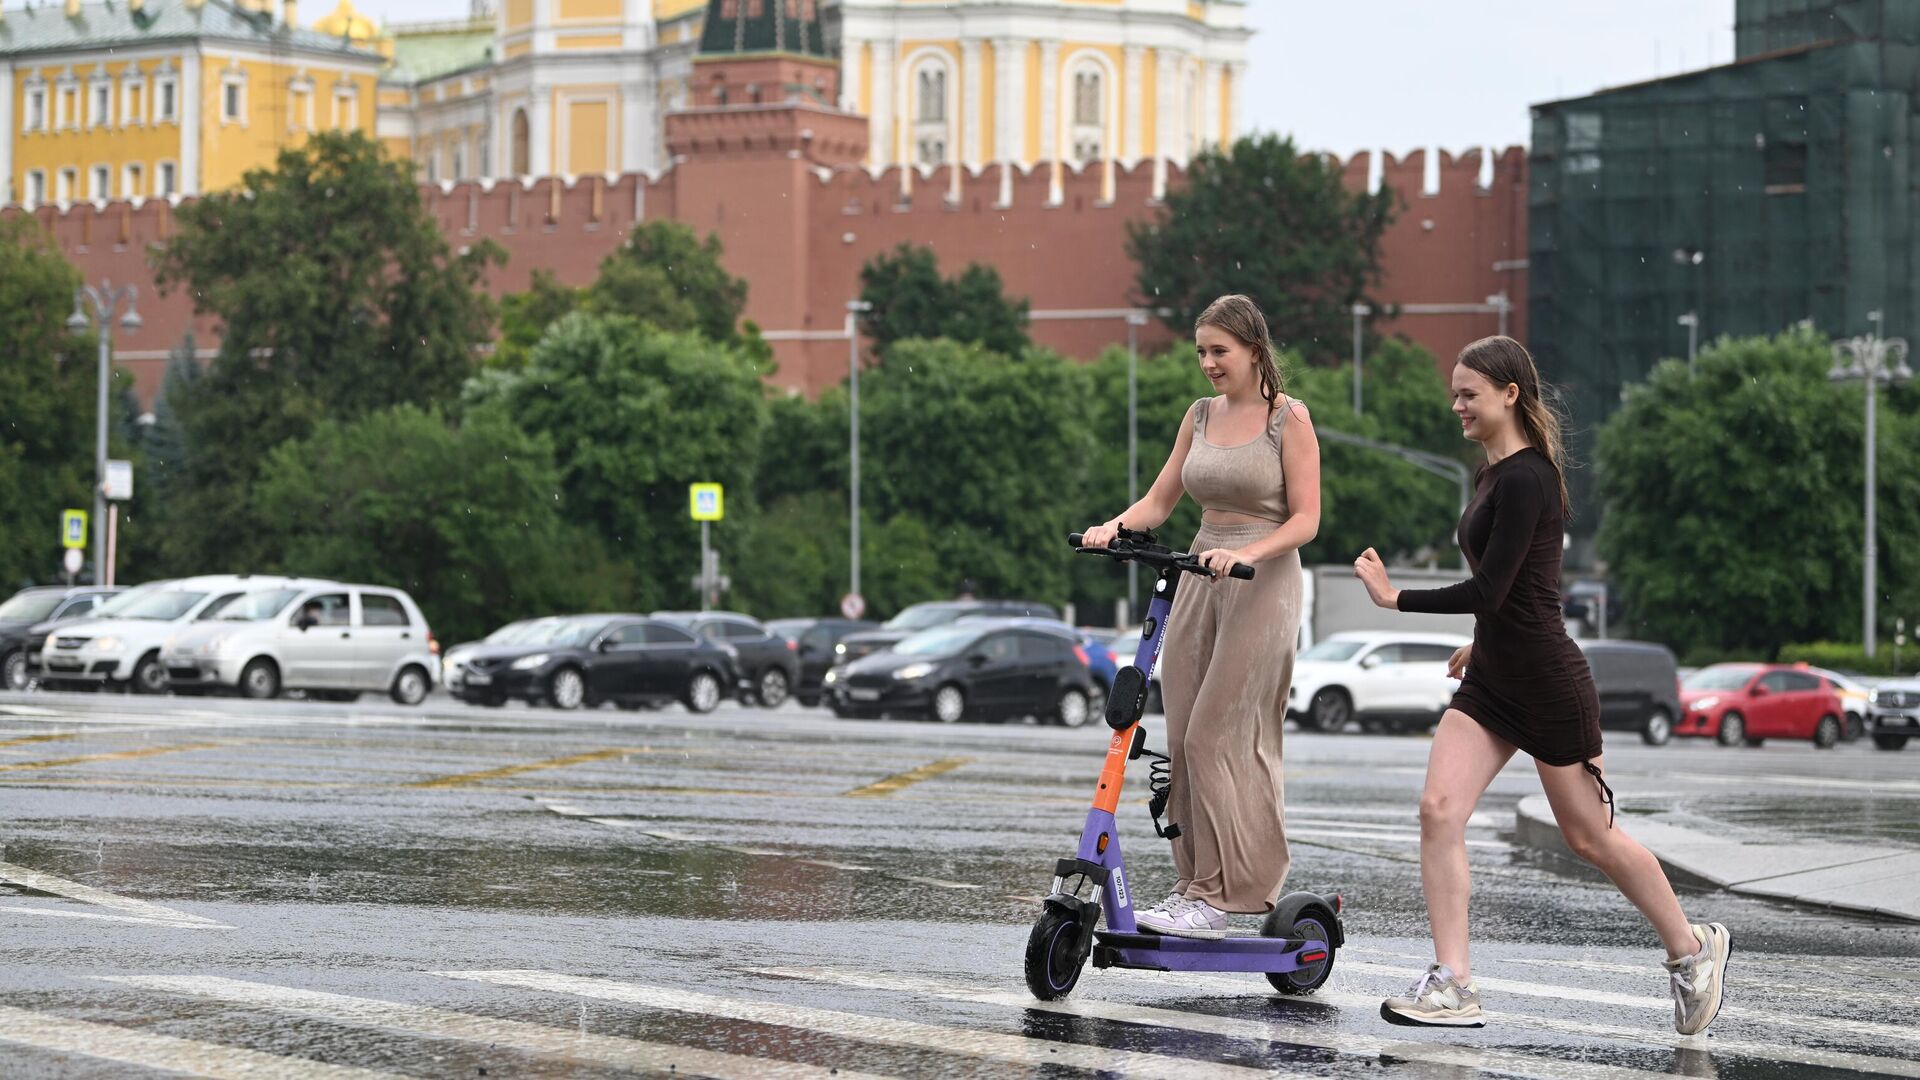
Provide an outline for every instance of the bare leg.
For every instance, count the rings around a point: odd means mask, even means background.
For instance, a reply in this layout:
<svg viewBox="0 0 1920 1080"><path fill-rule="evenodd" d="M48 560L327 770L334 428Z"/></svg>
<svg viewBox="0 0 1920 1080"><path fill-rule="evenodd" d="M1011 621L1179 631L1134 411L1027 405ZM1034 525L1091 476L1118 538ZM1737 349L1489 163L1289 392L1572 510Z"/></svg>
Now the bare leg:
<svg viewBox="0 0 1920 1080"><path fill-rule="evenodd" d="M1553 766L1536 763L1540 779L1564 838L1572 852L1601 871L1650 922L1663 941L1670 960L1693 954L1700 948L1674 892L1658 860L1614 822L1610 828L1610 808L1602 801L1598 784L1581 765ZM1597 768L1603 764L1597 757L1593 763Z"/></svg>
<svg viewBox="0 0 1920 1080"><path fill-rule="evenodd" d="M1437 961L1449 967L1461 983L1470 978L1468 932L1469 868L1465 840L1465 825L1486 788L1517 750L1459 710L1446 711L1434 737L1420 807L1422 876Z"/></svg>

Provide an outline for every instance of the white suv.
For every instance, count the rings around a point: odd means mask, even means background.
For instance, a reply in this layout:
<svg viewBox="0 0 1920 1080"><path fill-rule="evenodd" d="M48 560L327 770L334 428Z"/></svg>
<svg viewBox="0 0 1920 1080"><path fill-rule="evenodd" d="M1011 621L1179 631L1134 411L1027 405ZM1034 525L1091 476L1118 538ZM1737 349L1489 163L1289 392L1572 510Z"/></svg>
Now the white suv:
<svg viewBox="0 0 1920 1080"><path fill-rule="evenodd" d="M1920 677L1902 679L1896 678L1879 683L1872 692L1868 730L1876 746L1883 750L1901 750L1911 738L1920 737Z"/></svg>
<svg viewBox="0 0 1920 1080"><path fill-rule="evenodd" d="M45 688L129 687L137 693L162 693L169 687L161 651L167 640L198 620L210 619L244 594L272 585L313 580L245 575L210 575L180 579L127 592L101 608L102 617L58 626L48 633L38 661L40 681Z"/></svg>
<svg viewBox="0 0 1920 1080"><path fill-rule="evenodd" d="M1418 731L1433 728L1445 710L1458 683L1447 676L1447 663L1454 651L1472 641L1469 637L1453 634L1372 632L1345 632L1329 636L1298 654L1289 691L1288 713L1304 730L1337 732L1354 719L1367 731Z"/></svg>
<svg viewBox="0 0 1920 1080"><path fill-rule="evenodd" d="M418 606L405 591L377 586L310 582L253 592L229 606L216 620L204 621L170 640L164 653L167 673L176 689L235 689L250 699L274 698L284 689L297 689L321 700L353 700L366 691L387 692L398 704L420 705L435 684L439 675L438 647Z"/></svg>

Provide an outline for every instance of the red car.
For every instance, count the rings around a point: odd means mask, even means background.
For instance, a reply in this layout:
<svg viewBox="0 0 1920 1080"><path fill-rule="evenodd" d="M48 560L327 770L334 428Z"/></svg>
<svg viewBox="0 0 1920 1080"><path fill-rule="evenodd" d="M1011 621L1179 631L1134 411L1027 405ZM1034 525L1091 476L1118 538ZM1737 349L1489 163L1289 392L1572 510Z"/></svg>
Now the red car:
<svg viewBox="0 0 1920 1080"><path fill-rule="evenodd" d="M1802 668L1783 665L1729 663L1702 668L1683 680L1681 691L1682 718L1674 727L1674 736L1712 737L1723 746L1760 746L1768 738L1806 739L1823 749L1833 747L1841 738L1845 708L1835 686L1829 680Z"/></svg>

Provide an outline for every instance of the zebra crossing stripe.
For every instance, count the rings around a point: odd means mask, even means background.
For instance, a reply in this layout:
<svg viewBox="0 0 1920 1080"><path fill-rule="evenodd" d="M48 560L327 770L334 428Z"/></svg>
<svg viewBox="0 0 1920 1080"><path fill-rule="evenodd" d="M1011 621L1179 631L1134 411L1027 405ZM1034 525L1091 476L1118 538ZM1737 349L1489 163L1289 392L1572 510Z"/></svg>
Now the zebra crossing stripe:
<svg viewBox="0 0 1920 1080"><path fill-rule="evenodd" d="M743 1000L616 980L527 970L446 971L433 974L492 985L547 991L635 1006L793 1028L860 1041L997 1061L1023 1067L1051 1066L1121 1074L1133 1080L1188 1080L1202 1068L1210 1078L1304 1077L1310 1074L1276 1072L1164 1055L850 1013L808 1006Z"/></svg>
<svg viewBox="0 0 1920 1080"><path fill-rule="evenodd" d="M234 929L227 924L149 902L121 896L78 882L72 881L26 867L0 862L0 881L9 882L33 890L63 897L110 910L122 917L142 922L186 929ZM9 911L38 914L77 914L55 910L10 906Z"/></svg>
<svg viewBox="0 0 1920 1080"><path fill-rule="evenodd" d="M157 1071L162 1070L223 1080L256 1080L269 1076L281 1080L403 1080L394 1074L282 1056L240 1048L133 1030L110 1024L74 1020L0 1005L0 1043L34 1048L55 1054L83 1056Z"/></svg>
<svg viewBox="0 0 1920 1080"><path fill-rule="evenodd" d="M575 1062L734 1080L879 1080L869 1074L582 1032L437 1008L291 988L272 984L215 977L104 976L103 981L155 991L215 1000L246 1007L268 1008L325 1021L428 1037L476 1042L523 1051L564 1056Z"/></svg>

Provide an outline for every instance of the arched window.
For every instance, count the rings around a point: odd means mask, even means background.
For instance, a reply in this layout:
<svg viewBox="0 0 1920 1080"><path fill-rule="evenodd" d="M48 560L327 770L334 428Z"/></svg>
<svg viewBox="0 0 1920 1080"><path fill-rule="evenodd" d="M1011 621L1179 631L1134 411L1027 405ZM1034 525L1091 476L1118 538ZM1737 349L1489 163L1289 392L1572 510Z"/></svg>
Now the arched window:
<svg viewBox="0 0 1920 1080"><path fill-rule="evenodd" d="M914 121L914 162L923 166L935 166L947 161L950 132L948 93L949 82L946 67L936 62L926 62L918 68L914 77L914 101L911 113Z"/></svg>
<svg viewBox="0 0 1920 1080"><path fill-rule="evenodd" d="M512 120L511 163L512 175L525 176L531 174L530 157L530 134L528 118L525 109L516 109Z"/></svg>
<svg viewBox="0 0 1920 1080"><path fill-rule="evenodd" d="M1100 160L1105 156L1106 112L1106 82L1103 71L1096 64L1084 63L1075 69L1072 77L1071 154L1073 162L1080 163Z"/></svg>

